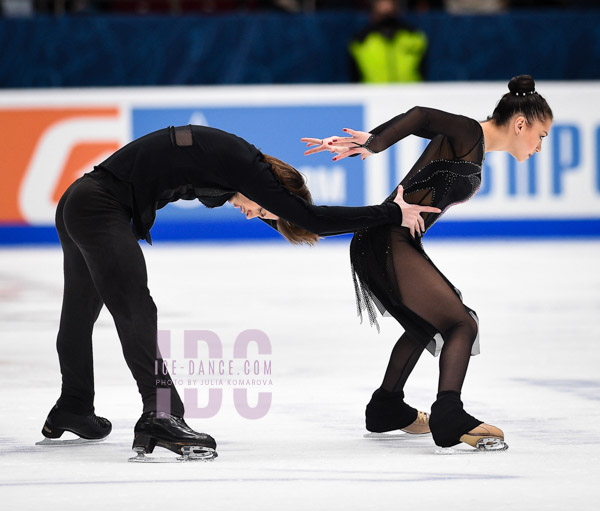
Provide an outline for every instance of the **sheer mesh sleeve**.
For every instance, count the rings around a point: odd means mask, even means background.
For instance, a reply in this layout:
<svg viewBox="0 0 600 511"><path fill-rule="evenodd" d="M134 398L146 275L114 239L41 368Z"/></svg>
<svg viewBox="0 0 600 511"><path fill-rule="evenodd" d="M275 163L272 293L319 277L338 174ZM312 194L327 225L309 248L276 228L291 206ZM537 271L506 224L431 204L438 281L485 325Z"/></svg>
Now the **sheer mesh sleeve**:
<svg viewBox="0 0 600 511"><path fill-rule="evenodd" d="M311 204L288 190L276 179L269 164L262 160L256 162L248 168L244 179L239 180L237 188L241 193L272 213L304 229L316 234L325 236L352 232L369 227L391 223L396 224L402 224L402 211L397 204L389 202L380 205L355 207L333 206L320 206Z"/></svg>
<svg viewBox="0 0 600 511"><path fill-rule="evenodd" d="M467 117L453 114L430 108L417 106L406 112L395 117L370 131L374 136L368 147L374 152L381 152L400 140L410 135L415 135L423 138L432 139L438 135L444 135L451 145L455 158L461 158L467 156L479 139L481 134L481 129L476 121Z"/></svg>

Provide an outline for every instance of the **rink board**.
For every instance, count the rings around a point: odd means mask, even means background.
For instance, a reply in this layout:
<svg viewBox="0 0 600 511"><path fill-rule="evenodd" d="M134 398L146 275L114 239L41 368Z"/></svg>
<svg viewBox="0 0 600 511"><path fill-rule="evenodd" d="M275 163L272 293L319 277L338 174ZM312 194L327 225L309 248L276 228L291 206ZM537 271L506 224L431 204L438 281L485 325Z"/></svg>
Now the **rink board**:
<svg viewBox="0 0 600 511"><path fill-rule="evenodd" d="M57 242L52 222L57 201L68 185L130 140L169 125L199 124L223 129L243 137L262 150L296 166L306 176L316 204L355 206L380 203L390 193L416 160L427 141L411 136L387 151L363 161L353 157L333 163L328 152L305 158L300 137L340 134L343 127L368 130L417 104L485 119L506 87L503 83L429 84L373 87L353 85L306 86L212 87L14 91L0 92L0 139L2 186L0 206L0 244ZM470 204L453 206L427 235L441 237L552 237L563 236L592 237L600 235L600 115L588 106L600 102L599 82L572 83L551 82L537 84L555 112L555 120L549 137L543 141L543 151L520 165L509 154L489 153L484 163L482 187ZM272 239L278 235L259 222L248 222L229 205L209 211L197 201L178 201L160 211L152 234L155 240L195 240Z"/></svg>

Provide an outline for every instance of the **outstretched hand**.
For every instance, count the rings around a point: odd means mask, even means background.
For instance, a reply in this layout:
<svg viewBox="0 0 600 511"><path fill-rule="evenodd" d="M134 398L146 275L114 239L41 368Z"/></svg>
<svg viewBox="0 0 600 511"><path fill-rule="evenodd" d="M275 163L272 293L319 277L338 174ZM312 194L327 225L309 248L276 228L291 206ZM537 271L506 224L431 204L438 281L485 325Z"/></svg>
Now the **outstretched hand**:
<svg viewBox="0 0 600 511"><path fill-rule="evenodd" d="M301 138L301 142L306 143L308 148L312 148L305 151L303 155L309 155L314 154L318 152L324 151L328 151L334 153L338 153L345 150L344 148L335 146L330 142L339 137L332 136L327 138L322 139L312 138Z"/></svg>
<svg viewBox="0 0 600 511"><path fill-rule="evenodd" d="M429 206L422 206L415 204L406 203L403 197L404 190L402 185L399 185L397 189L397 194L393 201L402 209L402 226L408 228L412 237L416 235L421 236L425 230L424 220L420 213L441 213L441 209Z"/></svg>
<svg viewBox="0 0 600 511"><path fill-rule="evenodd" d="M362 146L364 145L371 135L367 132L357 131L346 128L342 130L352 136L346 137L340 137L332 136L324 139L308 138L302 138L301 141L306 143L308 148L312 148L305 151L304 155L308 155L323 151L328 151L336 154L332 161L337 161L346 157L359 154L363 160L372 153Z"/></svg>

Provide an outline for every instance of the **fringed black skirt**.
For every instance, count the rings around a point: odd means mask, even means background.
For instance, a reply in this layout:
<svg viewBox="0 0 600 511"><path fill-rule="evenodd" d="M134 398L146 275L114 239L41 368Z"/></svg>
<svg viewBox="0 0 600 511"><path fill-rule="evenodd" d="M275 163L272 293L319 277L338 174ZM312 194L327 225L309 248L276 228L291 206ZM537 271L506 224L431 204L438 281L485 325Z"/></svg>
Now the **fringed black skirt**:
<svg viewBox="0 0 600 511"><path fill-rule="evenodd" d="M367 313L371 325L377 326L377 310L383 315L392 315L413 339L424 346L435 356L439 354L443 345L443 331L433 326L451 322L447 316L452 315L457 317L466 313L478 322L475 312L463 304L460 292L436 267L425 252L420 239L414 239L407 228L395 225L385 225L366 229L356 232L351 243L350 252L358 315L362 318L363 310ZM472 355L479 354L479 335L472 348Z"/></svg>

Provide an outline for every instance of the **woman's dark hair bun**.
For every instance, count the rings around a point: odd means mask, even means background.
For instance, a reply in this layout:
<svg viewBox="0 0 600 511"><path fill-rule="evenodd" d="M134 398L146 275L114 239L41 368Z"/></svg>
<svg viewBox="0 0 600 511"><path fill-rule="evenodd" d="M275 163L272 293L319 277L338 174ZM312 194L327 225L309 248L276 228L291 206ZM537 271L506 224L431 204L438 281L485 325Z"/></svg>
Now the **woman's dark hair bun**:
<svg viewBox="0 0 600 511"><path fill-rule="evenodd" d="M532 123L536 120L544 121L553 119L553 114L551 109L546 101L539 93L535 91L535 82L530 75L520 75L512 78L508 84L509 92L505 93L497 104L492 115L488 117L488 120L493 120L497 126L505 126L514 115L520 114L525 116L528 123Z"/></svg>
<svg viewBox="0 0 600 511"><path fill-rule="evenodd" d="M535 82L530 75L521 75L513 77L509 82L508 87L510 92L515 95L519 95L530 94L535 91Z"/></svg>

